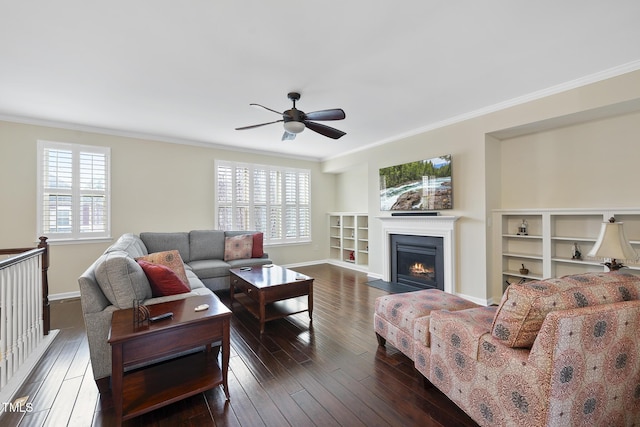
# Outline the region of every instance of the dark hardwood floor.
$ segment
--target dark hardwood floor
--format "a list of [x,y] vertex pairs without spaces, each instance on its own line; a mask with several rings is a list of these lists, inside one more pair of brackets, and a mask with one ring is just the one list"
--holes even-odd
[[[372,324],[375,298],[388,293],[366,285],[367,275],[327,264],[294,269],[314,278],[314,309],[312,327],[307,312],[267,323],[264,334],[260,338],[258,322],[238,305],[232,319],[229,383],[231,400],[226,402],[222,388],[216,388],[125,422],[125,426],[434,426],[477,426],[474,422],[434,387],[426,388],[410,360],[393,347],[378,348]],[[0,426],[115,426],[114,412],[110,394],[100,395],[93,378],[79,299],[51,303],[51,327],[60,331],[47,353],[18,395],[29,396],[33,411],[6,413],[0,419]],[[226,304],[229,300],[226,293],[219,296]],[[180,375],[169,371],[166,375]]]

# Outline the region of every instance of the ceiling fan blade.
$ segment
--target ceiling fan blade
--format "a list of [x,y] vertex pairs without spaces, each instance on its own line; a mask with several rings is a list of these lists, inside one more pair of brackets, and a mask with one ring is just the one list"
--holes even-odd
[[306,119],[311,120],[321,120],[319,121],[328,120],[340,120],[345,119],[346,116],[344,111],[341,109],[327,109],[329,110],[324,110],[312,112],[306,114]]
[[264,106],[260,104],[255,103],[251,103],[248,105],[253,106],[255,106],[260,107],[269,111],[273,112],[277,114],[282,115],[283,113],[270,108]]
[[334,128],[321,124],[313,122],[307,121],[305,119],[304,123],[306,127],[316,132],[333,139],[338,139],[346,134],[346,133]]
[[241,127],[235,128],[235,130],[243,130],[255,128],[275,123],[281,122],[285,121],[282,119],[280,120],[278,120],[270,122],[259,124]]
[[293,140],[296,138],[296,134],[295,133],[291,133],[287,131],[285,131],[282,137],[282,141],[289,140]]

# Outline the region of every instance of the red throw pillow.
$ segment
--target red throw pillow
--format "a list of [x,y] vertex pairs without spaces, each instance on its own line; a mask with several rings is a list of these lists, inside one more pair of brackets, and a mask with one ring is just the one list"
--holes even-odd
[[160,252],[152,253],[145,256],[136,258],[136,261],[141,260],[157,264],[161,264],[168,267],[182,280],[185,285],[189,286],[189,282],[185,270],[183,261],[178,250],[169,250]]
[[183,283],[183,282],[173,270],[165,265],[152,263],[142,260],[136,260],[142,268],[150,283],[153,297],[173,295],[190,292],[189,287]]
[[263,233],[262,232],[253,234],[252,258],[259,258],[263,257],[264,253],[263,246]]

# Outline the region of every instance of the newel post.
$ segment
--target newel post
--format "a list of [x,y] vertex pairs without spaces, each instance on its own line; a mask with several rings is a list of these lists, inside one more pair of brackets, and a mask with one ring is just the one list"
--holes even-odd
[[43,320],[43,334],[48,336],[50,328],[50,308],[48,296],[48,279],[49,257],[49,247],[46,236],[39,237],[40,241],[37,248],[43,248],[44,250],[42,257],[42,298]]

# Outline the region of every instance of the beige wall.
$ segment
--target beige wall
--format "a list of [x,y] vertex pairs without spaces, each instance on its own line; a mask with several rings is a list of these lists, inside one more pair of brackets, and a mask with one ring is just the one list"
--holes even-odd
[[[451,153],[453,162],[454,210],[442,213],[458,216],[456,247],[456,292],[485,302],[499,302],[502,286],[490,282],[492,253],[490,211],[499,208],[640,206],[634,187],[639,178],[634,162],[640,153],[640,116],[628,110],[640,111],[640,72],[633,72],[590,85],[534,100],[456,123],[391,143],[326,161],[323,165],[324,171],[340,173],[364,162],[368,165],[370,264],[371,274],[380,276],[382,272],[380,221],[374,219],[381,214],[378,204],[378,169],[386,166]],[[619,190],[609,192],[608,177],[617,183]],[[353,191],[344,179],[338,191]],[[596,118],[617,113],[628,113],[606,119]]]
[[[312,169],[313,244],[268,248],[276,263],[291,264],[325,259],[328,254],[327,211],[369,211],[370,243],[369,265],[372,275],[382,274],[380,217],[378,171],[380,167],[451,153],[453,160],[454,210],[446,213],[458,216],[456,247],[456,292],[482,301],[493,302],[500,297],[501,284],[490,283],[492,258],[490,211],[497,208],[640,206],[635,188],[639,175],[634,163],[639,154],[640,70],[586,86],[534,100],[365,150],[318,163],[251,154],[22,124],[0,122],[0,195],[3,206],[0,223],[0,248],[33,245],[35,238],[36,185],[35,181],[36,141],[40,139],[111,146],[113,162],[113,235],[150,230],[184,230],[213,227],[213,166],[215,158],[308,168]],[[59,245],[52,249],[51,293],[77,292],[76,278],[105,248],[106,244]]]
[[501,195],[503,208],[612,207],[640,207],[640,192],[637,187],[640,182],[640,169],[638,165],[640,150],[640,112],[614,117],[504,140],[502,144],[502,182]]
[[[111,147],[112,163],[112,236],[116,238],[125,232],[160,231],[183,231],[214,228],[214,161],[220,159],[311,169],[312,173],[312,244],[284,246],[270,246],[266,249],[275,262],[287,264],[308,262],[327,258],[326,212],[333,209],[335,198],[332,190],[335,185],[335,176],[320,172],[320,165],[316,162],[305,161],[146,140],[0,121],[0,198],[3,206],[0,223],[0,248],[33,246],[36,238],[36,144],[38,139]],[[54,245],[51,250],[50,294],[63,294],[78,291],[77,278],[99,255],[109,243]]]
[[334,191],[335,201],[335,210],[342,212],[368,212],[368,206],[369,190],[367,185],[368,181],[368,167],[366,163],[361,163],[342,173],[336,175],[336,191]]

